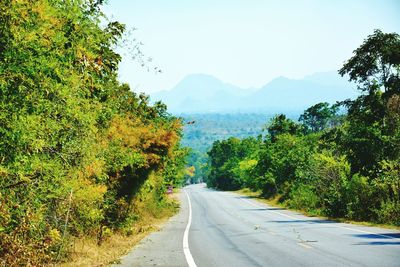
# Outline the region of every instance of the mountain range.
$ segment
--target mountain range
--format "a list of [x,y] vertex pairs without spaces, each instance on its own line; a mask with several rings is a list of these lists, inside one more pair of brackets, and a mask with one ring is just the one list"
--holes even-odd
[[349,83],[345,77],[342,77],[332,70],[331,72],[320,72],[307,76],[302,79],[291,79],[284,77],[279,77],[274,79],[260,88],[243,88],[224,82],[213,76],[204,74],[190,74],[183,78],[176,86],[171,89],[154,93],[150,95],[152,101],[156,101],[160,100],[167,104],[169,112],[174,114],[215,113],[251,113],[267,112],[274,113],[283,112],[300,112],[314,104],[321,102],[335,103],[335,102],[351,98],[352,99],[359,95],[354,84]]

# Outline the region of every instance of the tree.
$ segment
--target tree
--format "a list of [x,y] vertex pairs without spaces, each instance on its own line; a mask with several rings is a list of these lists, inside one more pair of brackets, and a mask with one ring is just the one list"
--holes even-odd
[[242,140],[235,138],[230,138],[226,140],[213,142],[214,143],[211,149],[208,153],[210,160],[210,170],[207,182],[208,186],[225,190],[230,190],[237,189],[244,185],[246,181],[245,177],[243,177],[241,171],[237,169],[240,165],[240,162],[248,158],[253,155],[259,144],[258,140],[250,137]]
[[360,90],[365,93],[356,99],[343,102],[348,107],[348,116],[345,130],[340,142],[342,148],[346,151],[352,166],[352,171],[355,173],[361,171],[363,175],[368,175],[371,171],[375,172],[379,171],[379,162],[383,160],[398,160],[400,156],[400,124],[398,118],[399,107],[400,77],[400,36],[395,33],[384,33],[379,30],[375,30],[373,34],[369,36],[359,48],[354,51],[354,56],[345,63],[343,67],[339,72],[342,75],[348,74],[351,81],[358,82]]
[[276,141],[277,136],[283,134],[287,133],[290,134],[299,134],[303,131],[302,130],[301,126],[297,124],[293,121],[289,119],[283,114],[279,114],[272,118],[270,122],[267,124],[266,128],[268,132],[270,138],[272,142]]
[[[372,35],[368,36],[362,45],[353,52],[354,56],[348,60],[340,70],[338,73],[342,75],[349,74],[350,80],[358,83],[362,85],[361,90],[366,91],[370,89],[376,90],[383,87],[384,92],[390,92],[391,94],[400,92],[400,79],[399,75],[400,71],[399,67],[400,61],[400,36],[396,33],[384,33],[380,30],[376,29]],[[371,88],[372,84],[377,86]]]
[[306,109],[299,119],[308,130],[312,132],[316,132],[321,131],[333,125],[332,119],[335,117],[338,110],[338,106],[334,105],[330,106],[328,102],[322,102],[324,103],[319,103],[310,107],[310,108]]

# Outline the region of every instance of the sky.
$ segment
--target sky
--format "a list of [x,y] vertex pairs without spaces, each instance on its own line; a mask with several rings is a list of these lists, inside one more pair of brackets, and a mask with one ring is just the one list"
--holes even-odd
[[188,74],[201,73],[212,75],[228,83],[245,88],[261,87],[273,79],[280,76],[296,79],[318,72],[337,70],[351,57],[352,53],[374,29],[380,29],[385,32],[400,32],[400,0],[212,0],[108,0],[108,4],[103,7],[104,13],[111,19],[126,24],[128,29],[136,28],[129,37],[142,43],[141,49],[146,57],[151,57],[153,61],[146,66],[159,68],[162,72],[149,71],[126,53],[120,50],[123,57],[119,72],[120,80],[129,83],[133,91],[149,93],[170,89]]

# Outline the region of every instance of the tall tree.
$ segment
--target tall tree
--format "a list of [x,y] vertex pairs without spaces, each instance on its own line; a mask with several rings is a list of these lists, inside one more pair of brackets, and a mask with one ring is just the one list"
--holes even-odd
[[285,133],[292,134],[300,134],[302,131],[301,125],[297,124],[293,121],[289,119],[284,114],[281,114],[274,116],[266,126],[266,130],[267,130],[269,135],[272,142],[276,141],[277,136]]
[[355,100],[344,102],[348,109],[348,123],[346,128],[346,133],[342,139],[342,146],[346,151],[351,162],[353,172],[361,172],[366,175],[371,171],[375,172],[379,170],[379,162],[383,160],[398,160],[400,155],[400,125],[397,119],[399,115],[400,71],[400,36],[396,33],[384,33],[379,30],[375,30],[374,34],[370,35],[359,48],[354,51],[354,56],[347,61],[339,72],[342,75],[348,74],[351,81],[358,82],[360,90],[365,92]]
[[326,102],[322,102],[324,103],[319,103],[312,106],[304,111],[304,113],[300,116],[299,121],[301,121],[306,128],[312,132],[316,132],[321,131],[327,128],[332,125],[332,119],[335,117],[339,107],[335,105],[331,106]]
[[380,30],[376,29],[372,35],[368,36],[362,45],[354,51],[354,56],[349,59],[340,70],[339,74],[343,75],[348,74],[351,81],[357,82],[361,85],[359,88],[364,91],[372,90],[377,90],[383,88],[384,92],[390,92],[391,94],[400,92],[400,79],[399,75],[400,71],[399,67],[400,61],[400,36],[396,33],[384,33]]

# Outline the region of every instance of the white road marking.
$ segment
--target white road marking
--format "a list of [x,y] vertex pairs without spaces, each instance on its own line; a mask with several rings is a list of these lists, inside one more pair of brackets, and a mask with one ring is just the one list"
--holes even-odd
[[[388,235],[376,233],[371,232],[357,229],[353,228],[350,228],[338,225],[332,225],[332,227],[340,228],[349,230],[351,231],[364,233],[382,237],[389,239],[400,241],[400,238],[398,238]],[[270,210],[267,211],[270,212],[275,213],[288,218],[296,220],[298,220],[300,219],[289,215],[287,215],[276,211]],[[256,204],[246,199],[240,198],[242,200],[258,208],[263,208],[265,207]],[[305,222],[307,221],[306,219]]]
[[186,197],[187,195],[189,210],[189,215],[188,222],[186,228],[184,232],[183,243],[183,249],[185,257],[189,267],[197,267],[197,265],[195,263],[189,248],[189,241],[188,243],[189,237],[189,232],[192,220],[192,211],[190,198],[187,192],[185,191]]
[[304,243],[300,242],[296,244],[298,244],[298,245],[308,249],[311,249],[312,247]]

